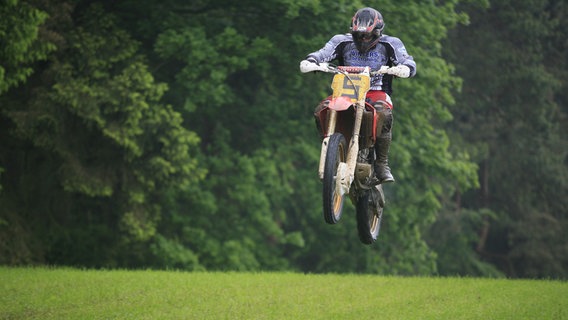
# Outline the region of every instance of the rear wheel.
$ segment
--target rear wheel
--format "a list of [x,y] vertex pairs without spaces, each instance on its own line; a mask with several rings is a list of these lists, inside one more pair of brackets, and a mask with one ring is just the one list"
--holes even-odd
[[330,224],[335,224],[339,221],[341,217],[344,200],[345,195],[341,195],[336,187],[336,181],[338,166],[346,161],[346,156],[347,144],[343,135],[339,133],[334,133],[330,138],[328,144],[324,168],[323,185],[323,212],[325,221]]
[[363,193],[357,200],[356,210],[358,234],[361,242],[365,244],[371,244],[375,242],[378,237],[381,223],[384,204],[384,197],[382,187],[383,186],[379,185]]

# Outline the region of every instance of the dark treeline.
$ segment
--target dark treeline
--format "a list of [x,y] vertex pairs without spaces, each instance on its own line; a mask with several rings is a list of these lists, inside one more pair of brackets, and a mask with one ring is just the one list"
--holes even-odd
[[[372,1],[368,3],[340,1],[166,1],[6,0],[0,8],[0,265],[54,265],[99,268],[173,268],[187,270],[274,270],[422,275],[454,275],[566,278],[568,274],[568,209],[567,106],[568,6],[561,0],[447,1]],[[307,53],[320,48],[333,34],[347,32],[352,14],[362,6],[374,6],[384,14],[387,33],[401,38],[418,63],[418,76],[394,83],[395,124],[390,163],[398,182],[386,187],[388,202],[379,242],[369,247],[358,243],[353,207],[349,204],[339,225],[326,225],[321,214],[321,187],[317,175],[320,142],[311,113],[316,103],[328,94],[331,77],[325,74],[300,74],[298,65]]]

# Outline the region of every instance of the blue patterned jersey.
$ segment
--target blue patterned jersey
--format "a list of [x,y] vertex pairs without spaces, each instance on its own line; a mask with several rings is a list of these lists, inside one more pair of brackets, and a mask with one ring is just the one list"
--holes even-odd
[[[311,57],[315,59],[319,62],[329,62],[337,59],[339,65],[350,66],[369,66],[372,71],[377,71],[383,66],[395,66],[401,64],[408,66],[410,69],[410,78],[416,74],[416,64],[412,56],[409,55],[402,41],[398,38],[386,35],[382,35],[378,44],[367,52],[362,54],[357,50],[353,40],[352,35],[348,33],[334,36],[319,50],[309,54],[307,57]],[[370,90],[381,90],[392,95],[392,75],[376,75],[371,77],[371,86]]]

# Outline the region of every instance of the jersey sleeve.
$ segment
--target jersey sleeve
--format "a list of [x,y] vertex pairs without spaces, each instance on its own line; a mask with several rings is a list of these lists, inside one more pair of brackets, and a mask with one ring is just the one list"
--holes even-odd
[[315,59],[319,62],[329,62],[337,58],[341,58],[341,51],[344,45],[350,39],[345,35],[335,35],[325,44],[323,48],[319,49],[319,50],[308,54],[306,58],[311,57]]

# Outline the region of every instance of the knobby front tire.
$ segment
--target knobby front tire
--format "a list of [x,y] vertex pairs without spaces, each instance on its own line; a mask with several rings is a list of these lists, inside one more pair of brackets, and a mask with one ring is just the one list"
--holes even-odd
[[345,195],[343,196],[336,192],[336,179],[338,166],[340,162],[346,162],[347,146],[345,138],[341,133],[334,133],[330,138],[328,143],[325,163],[324,167],[323,186],[323,212],[325,221],[329,224],[336,224],[341,218]]

